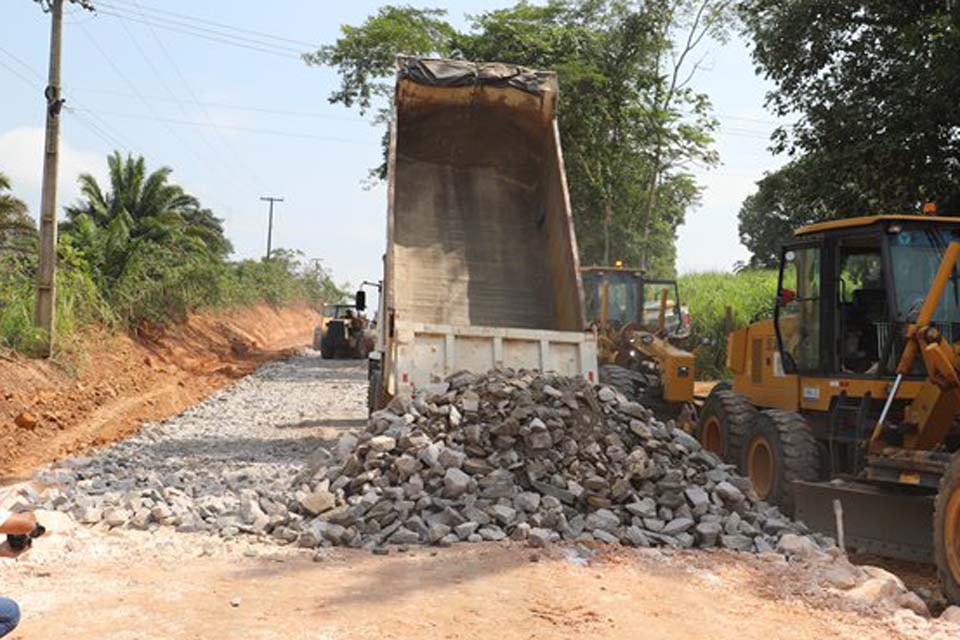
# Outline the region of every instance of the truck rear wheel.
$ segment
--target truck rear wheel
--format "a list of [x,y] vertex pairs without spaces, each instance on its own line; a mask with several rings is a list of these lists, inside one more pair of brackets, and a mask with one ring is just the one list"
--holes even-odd
[[728,389],[720,388],[711,392],[700,414],[697,427],[697,437],[703,447],[728,463],[739,465],[741,448],[747,433],[758,412],[754,406],[745,398]]
[[368,382],[368,415],[380,409],[381,399],[381,390],[380,386],[381,382],[381,375],[380,371],[371,372]]
[[760,413],[754,421],[741,456],[741,469],[751,480],[758,496],[763,500],[781,507],[786,511],[792,511],[793,503],[791,483],[795,481],[814,481],[819,479],[819,465],[820,459],[816,441],[809,426],[802,416],[794,412],[778,410],[767,410]]
[[934,555],[939,578],[948,601],[954,604],[960,604],[960,456],[955,455],[941,479],[939,491],[935,501],[934,516]]

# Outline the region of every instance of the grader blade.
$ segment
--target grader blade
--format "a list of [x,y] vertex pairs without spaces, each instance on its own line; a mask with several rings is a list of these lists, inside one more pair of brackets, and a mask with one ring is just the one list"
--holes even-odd
[[934,498],[933,494],[912,492],[900,487],[892,488],[851,481],[835,480],[831,482],[794,482],[795,518],[805,523],[815,531],[838,538],[834,500],[840,500],[847,550],[878,554],[885,557],[929,563],[933,563],[933,536],[932,529]]

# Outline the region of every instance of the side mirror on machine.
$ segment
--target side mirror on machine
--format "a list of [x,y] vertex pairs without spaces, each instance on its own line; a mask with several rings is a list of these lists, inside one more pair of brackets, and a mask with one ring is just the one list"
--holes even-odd
[[365,291],[361,290],[356,292],[355,299],[355,306],[358,311],[364,311],[366,308],[366,296]]

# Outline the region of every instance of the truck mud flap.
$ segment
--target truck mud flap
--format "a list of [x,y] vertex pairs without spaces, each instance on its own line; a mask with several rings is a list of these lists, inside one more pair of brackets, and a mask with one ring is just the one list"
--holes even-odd
[[852,481],[834,481],[830,482],[794,482],[795,518],[805,523],[812,529],[836,539],[837,531],[833,501],[839,498],[842,508],[846,549],[870,553],[892,558],[929,563],[933,563],[933,545],[932,524],[934,504],[934,494],[912,493],[901,490]]

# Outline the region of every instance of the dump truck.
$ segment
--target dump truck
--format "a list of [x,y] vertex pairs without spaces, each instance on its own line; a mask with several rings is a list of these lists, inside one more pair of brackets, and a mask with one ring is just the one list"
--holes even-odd
[[700,415],[699,434],[702,443],[748,474],[760,498],[784,507],[812,527],[840,538],[847,547],[896,558],[935,563],[948,600],[960,605],[960,264],[960,219],[927,215],[878,215],[817,223],[797,230],[794,239],[783,247],[773,317],[733,331],[728,338],[727,366],[734,374],[732,385],[715,387]]
[[388,154],[387,242],[377,324],[377,345],[369,360],[370,409],[382,407],[392,398],[439,381],[459,371],[483,372],[496,367],[525,368],[582,376],[595,383],[597,376],[596,338],[586,327],[577,249],[556,119],[558,88],[555,74],[503,64],[400,57]]

